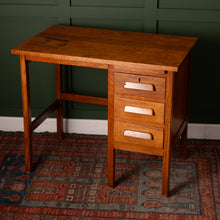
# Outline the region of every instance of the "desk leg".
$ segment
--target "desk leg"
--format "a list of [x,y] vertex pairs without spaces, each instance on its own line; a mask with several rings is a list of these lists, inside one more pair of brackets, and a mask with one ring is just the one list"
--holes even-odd
[[187,123],[182,133],[181,138],[181,154],[184,160],[185,158],[186,160],[187,154],[187,137],[188,127],[188,123]]
[[165,153],[163,157],[163,164],[162,181],[162,196],[166,198],[169,196],[169,187],[170,171],[170,154],[169,152],[165,152]]
[[166,91],[165,116],[166,120],[165,121],[164,142],[164,146],[163,163],[162,182],[162,196],[164,197],[168,197],[169,195],[169,186],[170,172],[171,146],[171,123],[173,100],[173,89],[174,73],[172,72],[168,72],[167,82]]
[[114,75],[113,66],[109,66],[108,71],[108,184],[111,188],[112,187],[114,186],[115,172],[115,159],[114,140]]
[[28,63],[24,55],[21,55],[20,57],[20,61],[21,81],[22,93],[23,109],[24,129],[24,135],[25,155],[25,171],[28,173],[30,173],[32,168],[32,136],[31,117],[31,111],[30,92],[29,72]]
[[56,95],[57,107],[56,111],[57,117],[57,136],[60,141],[63,139],[63,110],[62,93],[62,84],[61,65],[59,64],[55,64],[56,83]]

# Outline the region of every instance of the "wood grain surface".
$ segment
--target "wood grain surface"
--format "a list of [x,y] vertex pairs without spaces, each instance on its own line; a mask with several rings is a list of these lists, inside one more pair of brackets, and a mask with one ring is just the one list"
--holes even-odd
[[44,58],[45,62],[49,62],[49,59],[56,60],[59,64],[59,60],[62,60],[78,62],[88,62],[100,65],[108,64],[109,65],[120,65],[125,66],[125,63],[130,66],[136,66],[153,69],[161,69],[169,71],[178,71],[181,64],[196,42],[198,38],[177,36],[134,32],[107,30],[102,29],[54,25],[27,41],[13,49],[11,53],[21,55],[32,56],[32,61],[34,56]]

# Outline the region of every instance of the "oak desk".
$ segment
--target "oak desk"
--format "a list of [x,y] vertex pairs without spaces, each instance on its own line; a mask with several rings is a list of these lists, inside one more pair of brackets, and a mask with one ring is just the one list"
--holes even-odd
[[[25,152],[25,164],[26,172],[31,172],[32,160],[32,131],[40,124],[55,110],[57,111],[57,128],[58,138],[62,140],[62,100],[66,100],[104,105],[108,105],[108,186],[114,186],[114,151],[118,149],[163,156],[162,195],[167,197],[169,190],[170,157],[172,149],[180,137],[181,137],[184,152],[187,135],[188,111],[190,67],[191,51],[197,40],[196,38],[142,33],[89,28],[54,25],[13,49],[11,53],[20,55],[20,62],[24,124]],[[61,65],[73,65],[85,67],[108,69],[108,98],[103,98],[72,94],[62,92],[61,83]],[[32,122],[31,119],[30,94],[28,61],[55,63],[56,85],[56,100]]]

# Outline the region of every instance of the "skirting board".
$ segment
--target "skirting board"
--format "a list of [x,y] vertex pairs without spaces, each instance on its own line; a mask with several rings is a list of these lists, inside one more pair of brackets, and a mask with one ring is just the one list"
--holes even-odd
[[[64,133],[72,133],[102,135],[107,135],[107,120],[99,120],[79,119],[64,119]],[[193,139],[206,139],[215,140],[220,139],[220,124],[198,124],[190,123],[188,127],[188,138]],[[23,131],[23,117],[0,117],[0,131]],[[50,118],[44,121],[34,132],[46,132],[44,131],[52,132],[56,132],[56,119]]]

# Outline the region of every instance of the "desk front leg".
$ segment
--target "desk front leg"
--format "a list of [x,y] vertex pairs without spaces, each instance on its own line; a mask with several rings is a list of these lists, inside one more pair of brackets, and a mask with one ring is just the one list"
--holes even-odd
[[31,117],[31,110],[30,91],[29,72],[28,60],[27,62],[26,59],[24,55],[21,55],[20,57],[20,61],[21,81],[22,92],[23,110],[24,130],[24,135],[25,155],[25,171],[28,173],[30,173],[32,168],[32,136]]
[[173,101],[173,91],[174,73],[172,72],[168,72],[167,82],[166,93],[166,100],[165,107],[166,105],[165,112],[165,122],[164,141],[164,147],[163,162],[162,181],[162,196],[167,198],[169,195],[169,187],[170,173],[170,169],[171,149],[171,124]]

